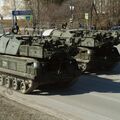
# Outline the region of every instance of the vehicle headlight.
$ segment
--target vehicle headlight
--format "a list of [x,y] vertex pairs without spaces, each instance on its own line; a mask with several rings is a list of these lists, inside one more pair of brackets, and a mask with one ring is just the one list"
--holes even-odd
[[33,68],[38,68],[38,63],[34,62],[33,66],[35,67]]
[[89,50],[88,49],[87,54],[91,54],[91,51]]

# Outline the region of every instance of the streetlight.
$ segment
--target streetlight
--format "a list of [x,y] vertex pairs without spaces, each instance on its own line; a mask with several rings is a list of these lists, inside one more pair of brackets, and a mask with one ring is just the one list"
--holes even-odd
[[[17,22],[17,18],[16,15],[13,15],[13,28],[15,24]],[[13,0],[13,11],[16,11],[16,2],[17,1]],[[15,17],[15,21],[14,19]]]
[[16,1],[14,0],[13,1],[14,7],[13,5],[14,8],[12,9],[16,10]]
[[74,18],[73,12],[75,8],[73,5],[71,5],[69,6],[71,13],[70,23],[72,23]]

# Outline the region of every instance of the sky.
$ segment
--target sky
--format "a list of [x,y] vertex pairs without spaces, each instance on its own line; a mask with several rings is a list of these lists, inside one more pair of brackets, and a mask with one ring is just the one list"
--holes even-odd
[[0,8],[3,4],[3,0],[0,0]]
[[1,13],[1,8],[3,4],[3,0],[0,0],[0,11]]
[[2,14],[2,9],[1,8],[3,4],[3,0],[0,0],[0,14]]
[[[16,5],[18,10],[21,9],[19,10],[23,9],[21,8],[23,5],[23,3],[21,1],[23,0],[16,0]],[[3,7],[4,0],[0,0],[0,14],[2,14],[3,16],[4,12],[2,9],[2,5]],[[12,13],[11,15],[12,8],[11,10],[8,10],[8,15],[6,15],[5,14],[4,19],[6,19],[10,18],[11,20],[12,15],[11,17]]]

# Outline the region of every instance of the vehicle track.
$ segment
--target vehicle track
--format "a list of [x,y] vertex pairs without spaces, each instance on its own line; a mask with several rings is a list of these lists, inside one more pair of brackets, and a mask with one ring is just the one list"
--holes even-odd
[[43,111],[51,115],[67,120],[120,120],[120,113],[119,115],[120,107],[120,76],[118,72],[116,74],[115,71],[110,71],[112,72],[101,74],[89,74],[81,76],[79,80],[75,85],[68,89],[62,90],[49,90],[49,89],[42,91],[37,90],[32,93],[34,94],[28,95],[23,95],[19,93],[12,91],[12,92],[8,90],[7,92],[5,88],[0,87],[0,93],[8,98],[13,100],[40,111]]

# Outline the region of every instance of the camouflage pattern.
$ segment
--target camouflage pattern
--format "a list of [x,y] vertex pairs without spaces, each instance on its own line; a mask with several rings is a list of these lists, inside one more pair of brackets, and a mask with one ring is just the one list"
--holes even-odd
[[79,65],[79,68],[83,71],[87,70],[90,71],[95,69],[96,70],[105,69],[109,69],[114,66],[118,61],[119,63],[120,57],[120,51],[114,46],[117,46],[120,42],[120,31],[116,31],[102,30],[68,30],[66,31],[70,33],[74,36],[69,38],[69,41],[73,41],[72,42],[71,46],[74,48],[77,47],[77,49],[78,53],[73,57],[78,61]]
[[[76,81],[76,78],[79,77],[80,73],[81,73],[79,69],[78,70],[78,65],[75,59],[69,54],[68,49],[68,45],[67,45],[65,40],[69,39],[69,34],[67,35],[68,34],[65,35],[63,31],[55,30],[45,30],[41,36],[36,36],[16,35],[3,35],[0,39],[0,85],[4,85],[8,87],[12,88],[15,90],[19,90],[23,93],[29,93],[33,91],[35,89],[40,86],[47,85],[55,84],[56,87],[57,83],[59,85],[61,84],[62,88],[64,85],[68,86],[71,82]],[[64,38],[66,39],[59,39],[62,35],[62,38],[66,37]]]
[[4,33],[4,29],[2,24],[0,24],[0,38]]
[[120,31],[101,30],[88,30],[70,29],[66,29],[62,30],[52,30],[49,35],[44,37],[49,41],[58,41],[65,45],[66,47],[66,52],[74,58],[76,59],[79,65],[79,69],[82,71],[94,69],[108,69],[119,61],[120,57],[119,52],[120,52],[115,46],[119,44],[120,42]]

